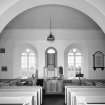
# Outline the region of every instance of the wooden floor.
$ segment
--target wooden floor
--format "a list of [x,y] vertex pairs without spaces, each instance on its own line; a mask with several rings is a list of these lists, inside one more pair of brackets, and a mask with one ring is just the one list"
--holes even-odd
[[24,105],[22,104],[0,104],[1,105]]
[[41,105],[64,105],[65,96],[63,95],[44,95],[43,100],[43,104]]

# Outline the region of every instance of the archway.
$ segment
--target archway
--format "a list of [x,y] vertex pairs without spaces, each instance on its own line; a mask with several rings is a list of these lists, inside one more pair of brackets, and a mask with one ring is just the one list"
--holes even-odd
[[103,24],[105,21],[104,13],[101,11],[100,10],[100,9],[97,5],[97,7],[93,5],[94,4],[89,1],[81,0],[76,1],[78,0],[69,0],[71,1],[67,0],[67,1],[64,0],[60,1],[62,0],[44,1],[34,0],[36,1],[30,0],[18,0],[16,1],[12,4],[4,8],[4,10],[0,17],[0,32],[2,32],[2,31],[9,22],[18,15],[23,12],[33,7],[35,7],[43,5],[51,4],[62,5],[74,8],[82,12],[87,15],[97,23],[105,33],[105,25]]

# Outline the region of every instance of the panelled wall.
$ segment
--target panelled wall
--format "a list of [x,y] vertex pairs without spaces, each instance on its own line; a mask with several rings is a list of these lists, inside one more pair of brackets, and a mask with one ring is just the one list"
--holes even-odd
[[[19,78],[20,74],[21,76],[20,59],[20,55],[22,51],[26,48],[29,48],[34,49],[37,55],[37,62],[38,76],[39,78],[43,78],[44,74],[45,60],[45,52],[48,47],[52,47],[56,48],[57,52],[57,65],[59,66],[63,66],[64,70],[64,76],[65,78],[69,78],[69,74],[67,72],[68,68],[67,67],[65,55],[67,51],[67,49],[71,47],[71,46],[75,48],[76,47],[80,48],[83,54],[83,72],[85,76],[85,78],[92,79],[105,79],[105,70],[103,71],[97,69],[95,72],[93,69],[93,57],[92,55],[97,51],[101,51],[105,53],[105,36],[102,31],[96,30],[65,30],[67,29],[58,30],[58,29],[54,31],[55,39],[55,41],[53,42],[48,42],[46,39],[49,34],[49,30],[43,29],[7,29],[2,32],[0,39],[0,48],[5,48],[5,53],[0,53],[0,79],[3,78]],[[1,66],[7,66],[7,71],[3,71],[1,70]]]

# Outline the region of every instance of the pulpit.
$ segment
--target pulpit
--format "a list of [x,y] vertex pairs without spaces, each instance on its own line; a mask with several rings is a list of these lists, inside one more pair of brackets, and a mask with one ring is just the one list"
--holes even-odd
[[48,94],[62,94],[63,90],[63,80],[61,79],[54,78],[52,79],[48,79],[44,80],[45,93]]
[[54,68],[54,66],[50,65],[48,67],[44,69],[44,83],[45,93],[48,94],[56,94],[64,92],[63,91],[63,81],[64,80],[60,79],[59,73],[59,69],[58,68]]

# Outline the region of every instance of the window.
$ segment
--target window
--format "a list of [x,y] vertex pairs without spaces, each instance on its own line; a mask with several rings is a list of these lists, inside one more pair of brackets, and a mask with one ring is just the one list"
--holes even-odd
[[79,72],[81,72],[82,64],[82,55],[80,51],[78,49],[74,48],[70,50],[69,49],[68,58],[68,66],[69,70],[76,72],[75,73],[75,74]]
[[26,49],[25,51],[21,53],[21,62],[22,76],[25,77],[31,77],[34,72],[35,74],[36,66],[36,57],[35,53],[31,50],[30,49]]

